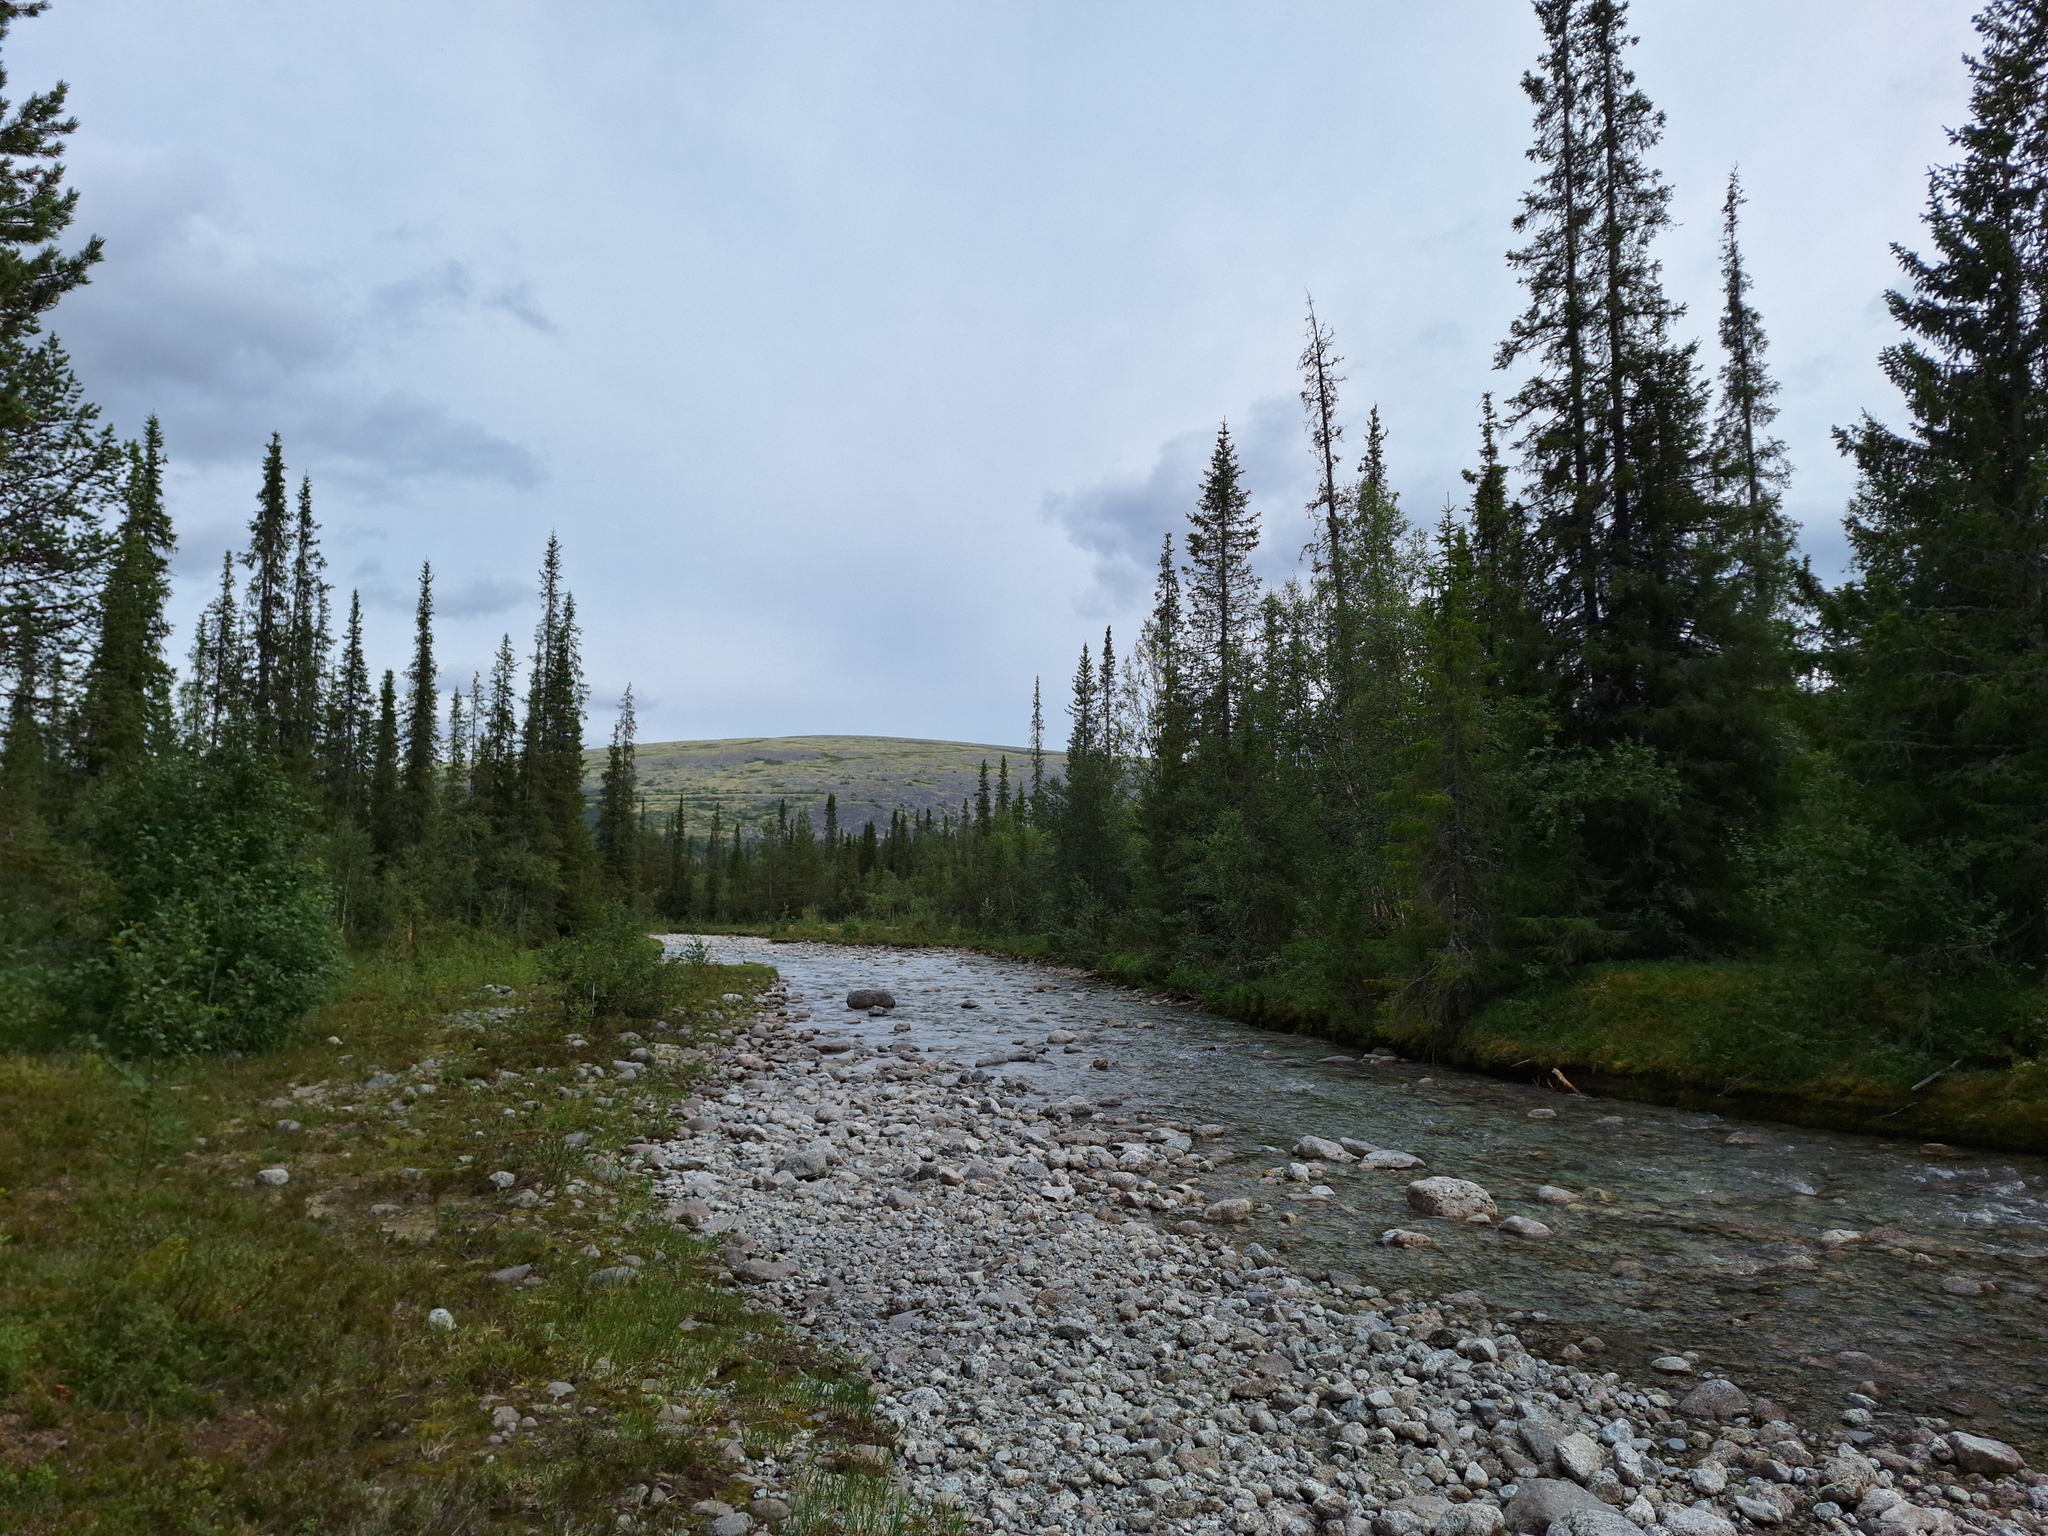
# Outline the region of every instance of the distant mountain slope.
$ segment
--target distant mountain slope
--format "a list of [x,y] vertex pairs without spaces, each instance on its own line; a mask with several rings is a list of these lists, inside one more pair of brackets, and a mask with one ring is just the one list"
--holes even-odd
[[[999,759],[1008,755],[1013,787],[1022,787],[1029,778],[1028,748],[872,736],[797,736],[641,744],[636,755],[639,783],[648,805],[657,812],[671,812],[680,791],[693,832],[706,829],[713,806],[721,806],[725,823],[773,814],[776,801],[788,800],[792,811],[809,804],[814,825],[822,831],[825,796],[836,793],[841,826],[854,831],[871,818],[882,831],[896,808],[958,811],[962,800],[974,794],[981,762],[988,761],[993,788]],[[586,789],[594,794],[606,757],[603,748],[585,753]],[[1046,753],[1047,775],[1060,771],[1064,754]]]

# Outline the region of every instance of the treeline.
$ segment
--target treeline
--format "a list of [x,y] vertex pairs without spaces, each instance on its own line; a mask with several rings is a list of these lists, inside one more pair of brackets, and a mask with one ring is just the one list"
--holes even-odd
[[[1316,480],[1309,568],[1275,589],[1251,570],[1262,532],[1225,427],[1182,535],[1162,549],[1154,608],[1126,662],[1083,649],[1073,688],[1066,774],[1002,823],[920,829],[897,885],[789,884],[760,908],[922,916],[992,933],[1045,933],[1068,952],[1288,1010],[1432,1030],[1454,1028],[1488,999],[1601,960],[1783,961],[1821,973],[1846,1013],[1883,994],[1892,1018],[1927,1020],[1926,993],[1959,978],[2035,987],[2048,951],[2048,181],[2048,6],[2001,0],[1980,15],[1969,124],[1952,135],[1959,158],[1931,175],[1928,256],[1900,252],[1906,283],[1886,299],[1906,338],[1882,356],[1910,416],[1902,429],[1866,417],[1837,435],[1861,476],[1848,519],[1854,573],[1831,591],[1801,561],[1782,505],[1790,470],[1773,430],[1777,391],[1739,237],[1743,191],[1731,174],[1722,207],[1721,304],[1713,361],[1685,334],[1654,255],[1672,193],[1650,161],[1664,122],[1628,70],[1627,6],[1607,0],[1537,0],[1544,52],[1524,82],[1534,109],[1533,182],[1516,217],[1512,263],[1528,298],[1496,358],[1525,381],[1499,404],[1481,399],[1467,503],[1419,530],[1401,509],[1376,411],[1350,470],[1334,339],[1311,309],[1299,367]],[[798,858],[808,820],[764,838],[761,860]]]

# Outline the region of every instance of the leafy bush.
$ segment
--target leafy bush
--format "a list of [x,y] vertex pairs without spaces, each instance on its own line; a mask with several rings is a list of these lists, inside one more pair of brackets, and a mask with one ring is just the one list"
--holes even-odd
[[180,753],[162,754],[91,809],[86,838],[109,884],[106,944],[77,970],[81,1022],[109,1048],[125,1054],[172,1054],[265,1049],[281,1042],[298,1019],[321,1001],[341,962],[327,879],[306,854],[307,809],[274,765],[250,752],[228,751],[202,758]]
[[677,999],[681,968],[666,961],[661,944],[647,935],[642,925],[623,909],[613,909],[590,928],[549,947],[540,956],[541,975],[561,988],[565,1008],[578,1019],[615,1016],[652,1017],[668,1011]]

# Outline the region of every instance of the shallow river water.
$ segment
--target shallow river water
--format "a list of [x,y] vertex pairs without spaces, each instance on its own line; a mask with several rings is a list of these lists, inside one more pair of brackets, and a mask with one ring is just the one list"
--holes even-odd
[[[1477,1289],[1494,1307],[1524,1312],[1517,1330],[1553,1359],[1581,1348],[1589,1366],[1648,1381],[1653,1359],[1683,1353],[1821,1424],[1834,1420],[1849,1392],[1874,1389],[1888,1407],[1932,1415],[2040,1451],[2048,1432],[2048,1159],[1939,1149],[1564,1093],[1415,1063],[1374,1061],[1325,1041],[1266,1032],[1059,968],[944,949],[893,949],[707,937],[711,957],[774,964],[824,1032],[959,1065],[1029,1044],[1044,1059],[991,1066],[997,1094],[1026,1090],[1041,1105],[1079,1098],[1099,1107],[1092,1124],[1223,1125],[1225,1134],[1197,1145],[1228,1160],[1200,1182],[1211,1199],[1246,1194],[1268,1206],[1233,1242],[1262,1242],[1301,1266],[1341,1269],[1387,1291]],[[1404,1197],[1413,1174],[1328,1164],[1318,1176],[1335,1198],[1309,1201],[1284,1172],[1301,1135],[1354,1138],[1425,1158],[1428,1170],[1484,1184],[1502,1211],[1544,1221],[1555,1236],[1533,1243],[1485,1227],[1416,1220]],[[884,1018],[847,1010],[844,995],[858,986],[890,990],[898,1007]],[[1436,1247],[1392,1250],[1377,1241],[1389,1227],[1427,1228]],[[1545,1184],[1577,1193],[1571,1206],[1538,1202]],[[1044,1044],[1054,1029],[1078,1033],[1074,1046]],[[1865,1236],[1839,1245],[1820,1236],[1846,1230]]]

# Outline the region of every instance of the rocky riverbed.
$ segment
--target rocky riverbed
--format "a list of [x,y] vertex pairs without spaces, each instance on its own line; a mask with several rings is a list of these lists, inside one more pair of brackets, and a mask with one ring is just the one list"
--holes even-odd
[[[901,1427],[896,1459],[909,1488],[981,1529],[1058,1534],[1158,1531],[1473,1536],[1562,1529],[1566,1536],[1724,1536],[1754,1528],[1862,1530],[1881,1536],[1964,1530],[2048,1532],[2048,1482],[2004,1442],[1852,1393],[1829,1423],[1797,1416],[1675,1350],[1638,1381],[1586,1359],[1551,1359],[1529,1346],[1526,1314],[1427,1269],[1405,1286],[1283,1256],[1248,1236],[1247,1223],[1273,1202],[1217,1185],[1230,1127],[1155,1113],[1121,1093],[1053,1093],[1010,1069],[1081,1042],[1056,1024],[1006,1051],[950,1052],[882,998],[852,1014],[839,993],[809,999],[785,985],[718,1057],[676,1140],[634,1149],[658,1180],[671,1219],[722,1237],[733,1272],[825,1345],[868,1360],[884,1413]],[[1454,1247],[1459,1232],[1508,1225],[1492,1193],[1399,1147],[1309,1137],[1288,1149],[1269,1194],[1327,1202],[1339,1169],[1395,1182],[1410,1213],[1382,1239],[1400,1254]]]

